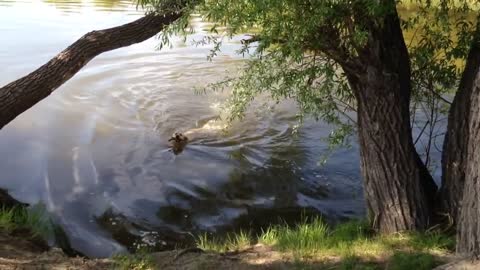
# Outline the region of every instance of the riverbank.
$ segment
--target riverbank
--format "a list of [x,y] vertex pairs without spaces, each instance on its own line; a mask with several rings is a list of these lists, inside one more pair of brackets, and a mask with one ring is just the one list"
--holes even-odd
[[[60,250],[56,249],[40,253],[28,252],[15,243],[13,249],[9,251],[9,255],[16,254],[13,258],[4,257],[3,250],[0,256],[0,269],[10,270],[28,269],[83,270],[91,269],[96,270],[126,269],[131,270],[151,270],[155,269],[170,270],[198,270],[221,269],[244,270],[284,270],[288,269],[303,270],[317,269],[322,270],[331,270],[335,269],[344,270],[364,270],[385,269],[392,270],[432,269],[432,262],[427,256],[413,253],[396,257],[372,259],[355,257],[345,258],[334,256],[321,259],[314,256],[300,259],[292,252],[281,252],[272,247],[261,244],[254,245],[242,250],[222,253],[211,251],[202,251],[195,249],[169,251],[151,254],[116,257],[112,259],[95,260],[80,258],[69,258]],[[440,270],[454,270],[458,269],[469,270],[479,269],[480,265],[474,265],[468,262],[455,263],[434,268]],[[433,265],[435,265],[452,260],[451,254],[434,255]]]
[[78,257],[69,257],[60,248],[51,248],[45,239],[49,238],[53,232],[53,228],[41,211],[34,208],[27,209],[28,205],[20,202],[11,197],[7,191],[0,189],[0,269],[5,270],[53,269],[85,270],[90,269],[96,270],[111,269],[113,265],[112,260],[106,259],[95,260]]
[[73,258],[66,255],[62,250],[57,248],[47,249],[43,249],[29,238],[25,236],[14,236],[3,233],[0,233],[0,269],[5,270],[38,270],[42,269],[55,270],[96,270],[113,269],[112,261],[108,259],[89,259],[78,257]]
[[461,269],[468,270],[479,269],[480,265],[467,262],[457,263],[457,259],[454,255],[454,238],[437,231],[432,231],[424,233],[406,233],[387,236],[380,236],[373,233],[365,222],[357,221],[350,221],[330,228],[321,219],[315,218],[303,222],[295,226],[280,225],[271,227],[258,235],[252,235],[246,232],[239,232],[220,239],[209,236],[203,236],[198,239],[196,248],[149,254],[139,254],[128,257],[117,257],[114,261],[119,269],[132,269],[143,270],[152,269],[173,270],[177,269],[190,270],[222,269],[245,270],[269,269],[274,270],[294,269],[311,270],[315,269],[364,270],[384,269],[391,270],[428,270],[435,269],[450,270]]
[[246,269],[366,269],[378,269],[401,270],[406,269],[429,270],[453,260],[452,252],[454,245],[453,238],[438,232],[397,234],[389,236],[379,236],[373,233],[365,222],[353,221],[330,227],[317,217],[292,227],[281,225],[271,227],[259,235],[253,236],[245,232],[239,232],[221,240],[206,236],[200,238],[197,244],[200,249],[184,253],[176,251],[153,256],[152,261],[157,264],[158,269]]
[[[67,256],[59,249],[44,250],[24,236],[18,237],[0,233],[0,269],[30,269],[109,270],[113,269],[144,270],[160,269],[165,270],[196,270],[219,269],[248,270],[322,269],[353,269],[360,270],[387,269],[391,270],[432,269],[437,266],[455,260],[450,249],[442,247],[446,243],[437,236],[429,236],[425,238],[417,238],[404,235],[380,239],[351,239],[334,247],[308,251],[306,247],[313,244],[308,242],[294,250],[279,243],[275,245],[268,245],[263,243],[247,244],[242,237],[222,243],[208,242],[203,245],[210,245],[209,249],[194,248],[185,250],[176,250],[149,254],[141,253],[130,255],[115,256],[110,259],[90,259],[77,257],[73,258]],[[472,265],[467,263],[459,267],[458,264],[438,269],[450,270],[459,269],[478,269],[479,265]],[[426,243],[415,243],[420,239],[426,240]],[[299,239],[298,244],[304,240]]]
[[[268,269],[369,269],[408,270],[412,269],[429,270],[456,260],[453,254],[454,238],[436,231],[424,233],[409,233],[386,236],[379,236],[370,231],[367,223],[359,221],[352,221],[331,227],[318,218],[307,219],[295,226],[279,225],[271,227],[256,235],[246,232],[238,232],[219,239],[208,235],[197,238],[197,246],[189,249],[168,251],[155,253],[139,252],[133,255],[120,255],[107,259],[91,259],[79,257],[68,257],[61,249],[48,247],[47,243],[42,239],[47,231],[40,216],[26,211],[24,205],[10,197],[6,192],[0,190],[0,258],[0,269],[69,269],[73,270],[94,269],[126,269],[141,270],[158,269],[167,270],[182,269],[186,270],[219,269],[247,270]],[[479,269],[480,265],[466,264],[461,268],[456,264],[445,269]]]

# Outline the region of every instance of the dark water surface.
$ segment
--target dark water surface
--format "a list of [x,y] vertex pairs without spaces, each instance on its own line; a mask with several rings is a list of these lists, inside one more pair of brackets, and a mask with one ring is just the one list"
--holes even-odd
[[[95,59],[52,95],[0,131],[0,187],[7,188],[15,198],[30,203],[43,202],[54,217],[64,228],[74,248],[92,256],[107,256],[142,243],[154,243],[168,247],[177,241],[191,239],[190,232],[221,232],[234,229],[262,226],[280,218],[297,218],[302,208],[313,209],[334,220],[362,215],[363,211],[357,147],[336,152],[324,167],[316,165],[328,148],[322,139],[332,129],[321,122],[307,121],[296,137],[291,135],[297,111],[293,102],[284,102],[273,111],[257,113],[262,100],[252,108],[243,122],[234,124],[227,134],[222,132],[223,123],[215,120],[228,93],[213,93],[206,96],[195,94],[194,89],[236,72],[243,60],[234,53],[240,46],[239,37],[225,44],[221,54],[212,63],[205,60],[211,46],[192,46],[192,40],[199,40],[209,27],[198,18],[192,18],[192,26],[199,31],[185,41],[175,39],[173,48],[160,51],[154,50],[159,41],[152,39],[140,44],[106,53]],[[32,71],[88,31],[123,24],[142,16],[129,1],[37,1],[33,0],[17,1],[0,0],[0,86]],[[168,150],[167,139],[175,131],[193,130],[193,139],[184,152],[176,156]]]

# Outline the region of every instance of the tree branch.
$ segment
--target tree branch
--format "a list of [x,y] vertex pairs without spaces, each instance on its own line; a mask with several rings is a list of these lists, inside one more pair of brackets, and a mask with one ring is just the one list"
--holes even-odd
[[0,88],[0,129],[17,117],[19,115],[49,95],[55,90],[72,77],[91,60],[98,55],[104,52],[132,45],[143,41],[152,37],[179,18],[183,14],[179,13],[172,13],[161,15],[152,13],[132,22],[120,26],[107,29],[89,32],[82,37],[41,67],[29,74]]

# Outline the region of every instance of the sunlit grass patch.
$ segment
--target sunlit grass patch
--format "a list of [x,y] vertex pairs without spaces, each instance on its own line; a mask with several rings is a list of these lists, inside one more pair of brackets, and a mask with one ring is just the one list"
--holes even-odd
[[153,251],[150,247],[142,247],[135,250],[135,252],[131,254],[127,253],[122,253],[116,254],[111,257],[112,263],[112,268],[115,270],[153,270],[158,269],[157,265],[152,255]]
[[353,221],[341,224],[332,229],[327,226],[321,219],[317,218],[310,222],[301,223],[294,227],[282,226],[274,226],[267,230],[259,237],[259,241],[265,244],[274,246],[280,250],[329,256],[348,256],[346,255],[381,257],[388,256],[399,250],[437,253],[448,252],[453,246],[453,238],[439,233],[407,233],[384,236],[374,234],[370,231],[367,223],[360,221]]
[[144,252],[138,252],[132,255],[128,254],[123,254],[115,255],[111,258],[113,262],[113,269],[118,270],[153,270],[157,269],[156,265],[152,257],[148,253]]
[[369,237],[368,227],[364,222],[358,221],[354,221],[338,225],[333,229],[329,228],[320,218],[316,218],[310,221],[305,221],[293,227],[280,225],[269,228],[258,238],[261,243],[273,246],[282,251],[289,251],[306,255],[322,255],[329,256],[333,254],[343,256],[354,254],[356,249],[368,253],[379,249],[377,243],[373,243]]
[[427,252],[433,254],[442,254],[446,253],[454,248],[454,238],[450,236],[441,233],[435,232],[425,233],[412,232],[408,233],[400,233],[388,236],[380,236],[376,237],[386,248],[392,251],[396,250],[400,250],[414,252]]
[[453,237],[436,232],[420,233],[399,233],[391,235],[377,235],[370,230],[368,223],[361,221],[352,221],[338,225],[332,228],[319,218],[315,218],[310,220],[306,220],[294,226],[282,225],[272,226],[255,237],[250,234],[242,232],[236,235],[230,235],[222,240],[212,238],[204,235],[198,239],[197,246],[205,250],[220,252],[245,249],[252,243],[260,243],[271,247],[275,250],[288,254],[300,265],[308,266],[311,261],[325,262],[336,269],[384,269],[386,265],[390,269],[431,269],[430,266],[439,264],[439,258],[452,251],[454,244]]
[[203,234],[197,238],[197,247],[202,248],[200,249],[220,252],[224,252],[240,250],[247,248],[252,245],[252,237],[250,233],[243,231],[238,232],[240,233],[229,234],[225,237],[221,239],[207,236],[209,234]]
[[46,213],[44,209],[41,205],[30,208],[20,207],[20,206],[7,209],[8,208],[0,208],[0,230],[9,234],[14,232],[23,231],[29,231],[32,237],[40,237],[46,239],[53,235],[53,231],[52,224]]
[[299,224],[295,227],[280,225],[271,227],[264,232],[259,238],[259,242],[269,245],[274,246],[283,251],[295,251],[299,252],[310,251],[314,252],[319,250],[323,250],[327,241],[328,241],[329,230],[326,224],[319,219],[314,219],[311,223],[305,222]]

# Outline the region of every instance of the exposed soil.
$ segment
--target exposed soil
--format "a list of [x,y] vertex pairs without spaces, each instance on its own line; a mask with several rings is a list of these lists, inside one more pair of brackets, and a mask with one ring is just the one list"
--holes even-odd
[[26,233],[16,232],[15,235],[10,235],[0,232],[0,269],[5,270],[30,270],[50,269],[54,270],[67,269],[71,270],[104,269],[112,269],[110,260],[91,260],[78,257],[74,258],[67,257],[62,250],[54,248],[52,249],[48,249],[44,242],[38,239],[33,239]]
[[[164,252],[153,254],[154,260],[159,269],[166,270],[206,270],[213,269],[252,270],[289,270],[294,269],[317,270],[324,270],[345,269],[340,267],[341,259],[337,257],[324,258],[321,260],[316,260],[315,258],[298,260],[291,254],[279,252],[274,250],[270,247],[259,244],[248,249],[238,252],[223,254],[207,252],[198,252],[194,250],[192,252],[174,251]],[[446,257],[444,261],[450,261],[450,263],[436,268],[434,270],[480,270],[480,262],[474,262],[469,260]],[[376,262],[358,262],[359,269],[390,269],[388,263],[379,258]],[[360,263],[363,267],[370,266],[374,266],[374,268],[361,268]]]
[[435,268],[435,270],[479,270],[480,268],[480,261],[474,261],[466,259],[467,260],[463,259],[464,260],[457,260],[447,264]]
[[159,269],[166,270],[196,270],[219,269],[244,270],[258,270],[263,269],[267,270],[293,269],[294,260],[291,256],[275,251],[268,247],[263,245],[258,245],[240,252],[235,252],[223,254],[208,252],[202,252],[194,251],[190,252],[178,251],[172,251],[153,254],[153,258]]
[[[191,251],[187,250],[168,251],[151,254],[152,258],[156,265],[155,269],[170,270],[198,270],[221,269],[244,270],[256,270],[293,269],[295,262],[289,255],[283,254],[272,250],[266,246],[258,245],[241,252],[235,252],[223,254],[195,250]],[[48,251],[41,251],[33,244],[29,241],[24,239],[2,235],[0,238],[0,269],[5,270],[41,270],[45,269],[60,270],[85,270],[89,269],[98,270],[114,269],[114,265],[112,261],[108,259],[98,259],[94,260],[77,257],[73,258],[68,257],[59,249],[52,249]]]

